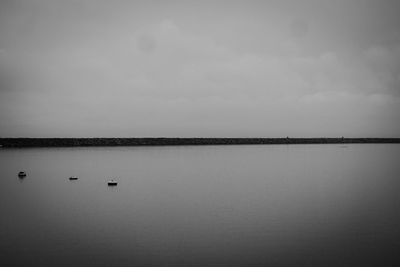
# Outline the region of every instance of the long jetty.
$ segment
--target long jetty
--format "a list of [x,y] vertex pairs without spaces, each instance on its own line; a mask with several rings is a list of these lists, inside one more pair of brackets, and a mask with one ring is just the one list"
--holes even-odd
[[362,143],[400,143],[400,138],[314,138],[235,138],[167,138],[162,137],[158,138],[0,138],[0,147],[6,148],[10,147],[66,147],[95,146],[167,146],[190,145],[257,145],[280,144],[339,144]]

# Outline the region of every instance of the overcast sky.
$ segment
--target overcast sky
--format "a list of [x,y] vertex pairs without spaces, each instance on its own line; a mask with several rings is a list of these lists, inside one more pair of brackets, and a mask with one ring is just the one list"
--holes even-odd
[[283,136],[302,137],[336,136],[369,137],[400,137],[400,1],[331,0],[283,1],[140,1],[73,0],[69,1],[46,0],[0,0],[0,137],[279,137]]

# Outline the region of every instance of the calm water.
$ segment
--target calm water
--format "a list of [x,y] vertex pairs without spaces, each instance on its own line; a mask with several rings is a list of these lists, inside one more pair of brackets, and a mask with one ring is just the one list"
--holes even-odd
[[[65,266],[285,266],[393,266],[400,248],[400,145],[370,144],[344,145],[305,145],[146,147],[31,149],[0,149],[0,261],[9,265],[42,266],[46,265]],[[106,180],[114,177],[120,182],[116,188],[107,187]],[[16,176],[19,170],[25,170],[28,176],[22,180]],[[80,176],[79,181],[68,181],[70,175]]]

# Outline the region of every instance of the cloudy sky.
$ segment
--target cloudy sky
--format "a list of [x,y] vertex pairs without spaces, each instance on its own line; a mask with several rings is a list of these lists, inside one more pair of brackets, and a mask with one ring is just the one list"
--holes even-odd
[[132,1],[80,0],[63,1],[51,0],[1,0],[0,5],[0,137],[203,137],[279,137],[283,136],[304,137],[335,136],[370,137],[400,137],[400,3],[396,1],[339,0],[273,1]]

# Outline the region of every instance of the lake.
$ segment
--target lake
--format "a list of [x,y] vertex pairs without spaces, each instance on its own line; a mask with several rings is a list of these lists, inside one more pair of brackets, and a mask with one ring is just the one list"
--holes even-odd
[[[5,266],[251,266],[394,266],[400,245],[400,144],[326,144],[322,145],[261,145],[213,146],[35,148],[29,149],[0,149],[0,262]],[[119,182],[117,187],[107,187],[107,180],[114,178]],[[28,173],[24,179],[16,175],[22,170]],[[76,182],[67,179],[73,175],[80,177]]]

